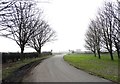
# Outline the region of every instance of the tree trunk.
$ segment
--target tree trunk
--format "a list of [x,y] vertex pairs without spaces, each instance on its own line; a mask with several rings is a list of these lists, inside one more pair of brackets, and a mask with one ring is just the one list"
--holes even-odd
[[24,48],[25,47],[21,46],[21,54],[20,59],[23,60],[24,58]]
[[115,43],[115,39],[114,41],[117,52],[118,57],[120,60],[120,50],[119,43],[118,45],[116,41]]
[[[111,60],[114,60],[113,55],[112,51],[113,53],[112,46],[113,48],[112,44],[112,40],[111,35],[110,33],[110,38],[109,45],[110,47],[109,51],[111,58]],[[111,27],[110,30],[111,32]]]
[[120,59],[120,53],[119,48],[117,49],[118,59]]
[[110,50],[111,61],[112,60],[114,60],[112,50]]
[[38,51],[37,49],[38,55],[39,56],[41,56],[41,47],[39,47]]
[[99,48],[97,51],[99,59],[101,59],[100,52]]
[[96,52],[94,50],[94,55],[96,58]]
[[24,48],[21,48],[21,54],[23,54],[24,50]]

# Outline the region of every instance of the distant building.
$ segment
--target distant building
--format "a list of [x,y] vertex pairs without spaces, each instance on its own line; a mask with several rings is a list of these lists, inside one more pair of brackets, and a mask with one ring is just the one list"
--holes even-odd
[[81,53],[81,49],[76,49],[75,53]]

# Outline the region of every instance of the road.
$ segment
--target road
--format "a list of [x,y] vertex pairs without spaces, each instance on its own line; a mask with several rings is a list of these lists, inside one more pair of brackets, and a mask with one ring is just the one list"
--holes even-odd
[[75,68],[72,66],[71,66],[63,60],[63,54],[59,55],[56,55],[52,57],[45,60],[34,68],[26,77],[25,75],[23,82],[111,82],[107,80],[106,79],[100,78],[96,76],[91,75],[81,70],[79,70]]

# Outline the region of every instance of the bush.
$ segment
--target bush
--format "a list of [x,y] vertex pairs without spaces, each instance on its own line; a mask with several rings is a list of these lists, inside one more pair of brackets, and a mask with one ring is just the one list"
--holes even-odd
[[[34,52],[30,53],[24,53],[22,56],[21,53],[2,53],[2,63],[16,62],[17,61],[21,59],[19,58],[25,58],[23,59],[28,58],[34,58],[38,57],[38,53]],[[42,53],[41,57],[42,56],[52,55],[52,53],[50,52],[42,52]]]

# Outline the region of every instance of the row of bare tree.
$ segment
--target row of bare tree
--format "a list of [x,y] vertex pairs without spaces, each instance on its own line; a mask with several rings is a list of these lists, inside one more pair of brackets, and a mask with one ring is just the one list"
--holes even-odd
[[56,35],[55,36],[55,32],[43,18],[42,20],[42,13],[40,9],[36,8],[36,2],[32,0],[33,1],[29,0],[11,0],[7,1],[5,0],[1,0],[0,3],[0,35],[7,38],[14,40],[19,46],[21,50],[21,53],[24,53],[24,50],[26,46],[29,46],[33,48],[40,54],[41,54],[41,47],[47,42],[54,40]]
[[90,24],[89,25],[88,31],[86,32],[86,36],[85,43],[86,41],[85,48],[93,52],[95,56],[98,55],[99,59],[101,58],[100,53],[101,51],[106,50],[110,53],[111,60],[114,60],[113,51],[114,50],[116,50],[119,60],[120,58],[120,1],[115,1],[117,2],[105,2],[104,7],[101,9],[99,9],[98,15],[97,15],[95,20],[91,20]]

